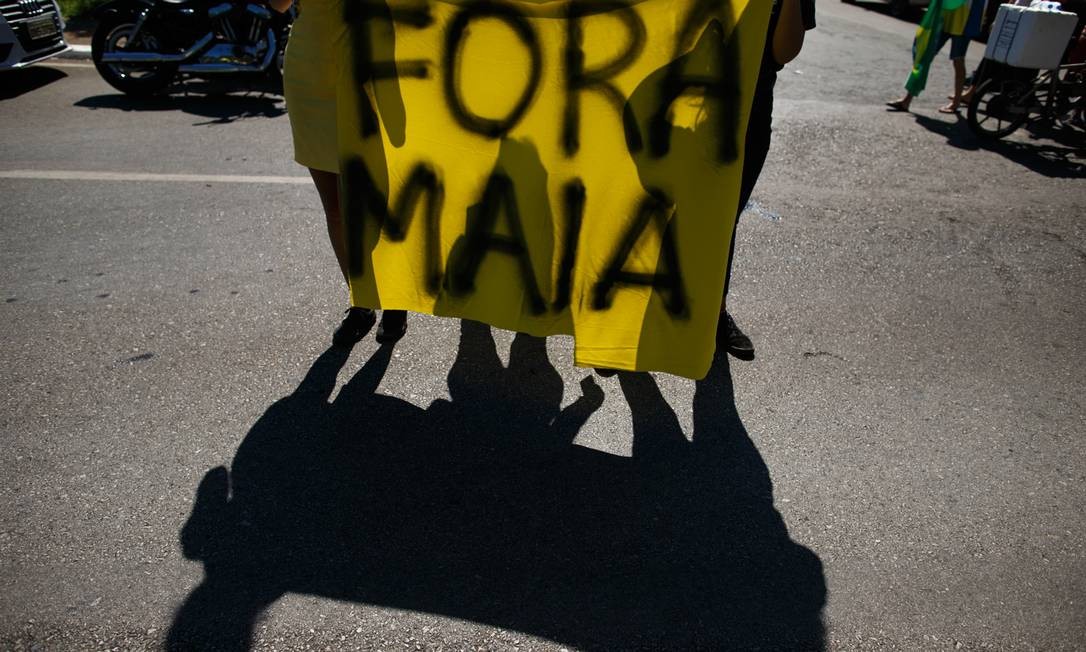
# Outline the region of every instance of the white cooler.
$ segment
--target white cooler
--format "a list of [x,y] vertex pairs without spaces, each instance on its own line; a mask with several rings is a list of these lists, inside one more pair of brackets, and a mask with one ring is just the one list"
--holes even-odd
[[1054,69],[1058,67],[1077,23],[1077,14],[1060,11],[1045,11],[1007,4],[1002,4],[999,9],[991,31],[984,56],[991,60],[1017,67],[1035,69]]

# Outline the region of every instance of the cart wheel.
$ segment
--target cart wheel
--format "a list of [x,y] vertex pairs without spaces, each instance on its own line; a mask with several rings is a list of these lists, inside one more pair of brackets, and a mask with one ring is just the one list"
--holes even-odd
[[991,78],[981,83],[974,93],[967,110],[968,123],[974,134],[983,139],[1000,139],[1015,131],[1028,120],[1033,99],[1032,85],[1021,80]]
[[1056,115],[1062,115],[1080,108],[1086,107],[1086,70],[1079,67],[1060,68],[1057,74],[1062,73],[1059,78],[1059,92],[1056,97]]

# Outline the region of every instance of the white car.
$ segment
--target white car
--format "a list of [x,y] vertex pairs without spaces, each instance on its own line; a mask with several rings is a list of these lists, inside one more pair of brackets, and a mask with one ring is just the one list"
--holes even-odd
[[16,68],[28,65],[58,54],[70,49],[63,36],[64,23],[56,0],[0,0],[0,69]]

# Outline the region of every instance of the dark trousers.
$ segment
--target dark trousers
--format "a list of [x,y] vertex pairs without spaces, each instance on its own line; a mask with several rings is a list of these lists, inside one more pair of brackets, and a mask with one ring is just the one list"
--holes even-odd
[[764,165],[770,148],[772,117],[772,93],[760,97],[756,96],[748,124],[744,152],[744,159],[740,191],[736,217],[736,224],[732,234],[728,252],[728,262],[723,297],[726,298],[729,290],[733,264],[736,236],[739,218],[750,198]]

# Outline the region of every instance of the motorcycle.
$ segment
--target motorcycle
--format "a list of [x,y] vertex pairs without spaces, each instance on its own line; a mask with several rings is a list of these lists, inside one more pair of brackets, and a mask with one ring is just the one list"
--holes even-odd
[[94,11],[98,23],[92,38],[92,59],[99,73],[114,88],[132,96],[147,96],[162,90],[180,75],[206,77],[227,74],[251,73],[275,76],[281,75],[284,53],[295,9],[281,15],[257,1],[234,0],[217,3],[206,0],[111,0]]

